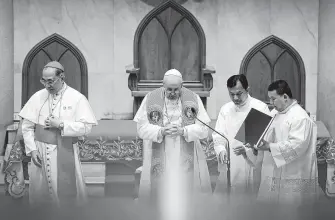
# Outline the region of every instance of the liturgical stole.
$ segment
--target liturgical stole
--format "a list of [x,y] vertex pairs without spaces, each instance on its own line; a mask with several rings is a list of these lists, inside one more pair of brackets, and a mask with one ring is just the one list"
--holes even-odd
[[[165,103],[165,99],[164,88],[159,88],[148,94],[147,101],[147,116],[150,123],[156,125],[163,127],[163,111]],[[181,92],[182,116],[182,127],[196,123],[195,122],[195,118],[191,114],[198,114],[198,102],[196,94],[190,90],[182,87]],[[162,175],[165,169],[165,146],[164,141],[161,143],[153,142],[152,145],[151,172],[151,178],[152,188],[156,182],[158,178]],[[180,135],[180,156],[183,169],[186,172],[193,178],[194,166],[194,142],[186,142],[184,137]]]

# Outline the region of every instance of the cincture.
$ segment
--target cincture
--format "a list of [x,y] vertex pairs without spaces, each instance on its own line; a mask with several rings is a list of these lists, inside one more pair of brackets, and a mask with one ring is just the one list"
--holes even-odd
[[35,137],[36,141],[37,141],[49,144],[56,145],[57,145],[57,132],[61,133],[59,132],[61,131],[55,129],[49,128],[51,129],[45,129],[42,125],[36,124],[35,131]]

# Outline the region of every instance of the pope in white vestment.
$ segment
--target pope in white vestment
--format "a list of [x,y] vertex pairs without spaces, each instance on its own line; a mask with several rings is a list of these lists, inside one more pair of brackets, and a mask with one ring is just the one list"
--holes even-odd
[[22,124],[22,132],[25,145],[26,154],[32,157],[32,161],[29,170],[30,181],[29,188],[29,196],[30,204],[38,206],[45,204],[53,204],[60,205],[64,202],[71,205],[80,202],[84,202],[87,198],[86,188],[79,157],[77,142],[79,136],[83,136],[89,133],[93,126],[97,125],[97,121],[86,97],[79,92],[67,85],[64,81],[64,67],[58,62],[54,61],[49,63],[44,67],[41,83],[46,87],[32,95],[19,114],[23,119]]
[[[189,192],[200,192],[211,194],[211,187],[208,169],[205,155],[201,146],[199,140],[208,137],[208,129],[192,116],[195,116],[204,122],[208,124],[210,120],[199,96],[190,90],[182,87],[182,76],[178,70],[173,69],[166,72],[163,82],[164,86],[149,93],[144,99],[134,119],[137,124],[138,135],[143,141],[143,163],[139,193],[139,201],[143,198],[158,198],[159,194],[164,194],[162,199],[167,203],[170,202],[182,209],[181,201],[184,197],[185,189],[181,186],[186,186]],[[173,213],[177,213],[179,209],[174,209]],[[168,218],[166,212],[164,218]]]
[[307,204],[312,204],[318,199],[319,192],[316,151],[317,130],[316,125],[311,119],[306,112],[292,97],[291,91],[287,83],[281,79],[272,83],[268,89],[268,94],[271,102],[275,107],[272,113],[274,116],[273,122],[262,144],[257,148],[264,153],[262,168],[262,179],[259,190],[258,199],[267,203],[281,204],[286,206],[295,207]]
[[[227,81],[227,87],[232,101],[222,106],[216,122],[215,130],[221,133],[229,140],[231,169],[231,194],[230,199],[237,203],[236,199],[241,198],[243,202],[247,195],[256,195],[258,189],[260,178],[260,165],[262,164],[257,163],[257,157],[251,149],[245,148],[243,143],[235,139],[235,136],[242,125],[251,108],[253,108],[266,114],[270,113],[267,104],[250,96],[248,92],[248,82],[245,75],[232,75]],[[222,201],[227,199],[227,168],[225,164],[225,157],[227,157],[227,143],[225,139],[216,133],[213,133],[214,148],[219,160],[219,168],[220,174],[215,188],[214,195]]]

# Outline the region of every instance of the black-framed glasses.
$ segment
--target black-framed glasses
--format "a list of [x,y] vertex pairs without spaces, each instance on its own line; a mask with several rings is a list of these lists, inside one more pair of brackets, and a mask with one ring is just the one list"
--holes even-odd
[[40,79],[41,85],[42,83],[45,87],[47,85],[52,86],[58,81],[61,79],[59,78],[56,79],[51,81],[52,80],[47,81],[43,79]]
[[243,95],[248,93],[246,92],[240,92],[238,93],[230,93],[228,94],[232,97],[237,96],[239,98]]

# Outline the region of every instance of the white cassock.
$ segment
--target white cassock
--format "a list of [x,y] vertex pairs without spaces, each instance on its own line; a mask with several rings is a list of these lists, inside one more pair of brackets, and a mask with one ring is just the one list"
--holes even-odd
[[[166,171],[176,169],[176,165],[179,164],[180,154],[181,136],[172,137],[170,136],[161,137],[160,132],[161,126],[150,124],[147,115],[147,95],[143,101],[134,119],[137,124],[137,129],[139,137],[143,140],[143,164],[140,185],[139,198],[146,197],[150,192],[151,183],[150,183],[152,146],[152,142],[160,143],[165,142]],[[198,189],[207,194],[211,194],[211,185],[208,168],[204,152],[200,144],[195,144],[194,151],[194,188]],[[168,123],[181,125],[182,107],[180,100],[177,105],[170,102],[172,101],[165,98],[165,102],[164,109],[167,109],[163,116],[163,124],[165,127]],[[185,126],[184,135],[186,142],[198,141],[198,140],[206,138],[208,135],[208,128],[197,121],[193,124]],[[199,96],[197,95],[198,110],[199,109],[197,117],[205,123],[209,123],[210,119],[205,109]]]
[[[233,148],[244,144],[234,138],[252,107],[255,109],[266,114],[270,114],[267,104],[248,95],[248,97],[244,105],[240,106],[235,105],[232,101],[222,106],[216,124],[215,129],[229,139],[230,150],[231,170],[231,199],[237,199],[238,196],[244,196],[248,194],[254,194],[260,181],[260,168],[261,164],[257,163],[257,156],[254,155],[251,149],[247,149],[247,156],[240,155],[238,156],[233,153]],[[227,182],[226,165],[219,164],[220,173],[214,193],[220,200],[226,198],[227,188]],[[214,149],[218,156],[222,151],[226,151],[226,141],[219,135],[213,132]]]
[[[31,151],[38,150],[41,156],[42,164],[42,168],[37,167],[32,161],[29,171],[30,180],[29,191],[29,199],[31,205],[37,205],[51,202],[60,205],[57,187],[58,180],[57,163],[58,159],[57,154],[59,150],[56,144],[49,144],[36,140],[36,128],[39,126],[45,126],[45,120],[51,114],[59,118],[64,123],[64,127],[61,133],[62,138],[71,137],[78,137],[86,135],[90,132],[93,126],[97,125],[97,121],[86,97],[79,92],[64,83],[62,88],[57,94],[52,95],[45,89],[40,90],[33,95],[25,105],[18,116],[23,117],[22,130],[25,145],[26,155],[31,156]],[[77,202],[85,202],[87,198],[86,188],[79,157],[79,152],[77,144],[73,142],[74,164],[74,168],[77,196]]]
[[260,201],[270,202],[297,207],[303,204],[310,204],[315,202],[319,195],[319,191],[317,165],[316,149],[317,133],[317,129],[316,125],[301,106],[295,100],[294,103],[281,113],[274,110],[271,112],[275,117],[267,135],[264,139],[274,144],[270,147],[270,151],[263,151],[264,155],[262,167],[262,179],[259,190],[258,197]]

